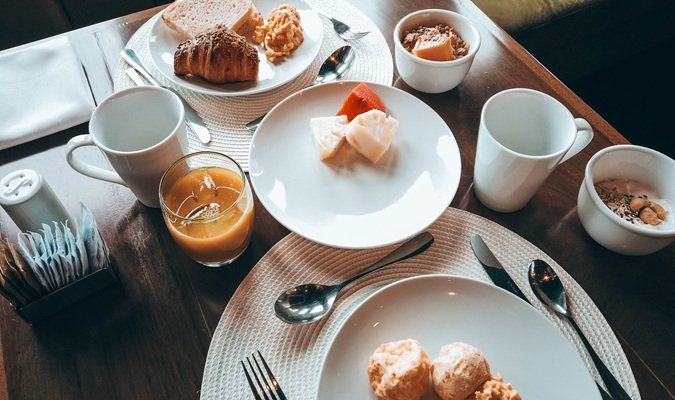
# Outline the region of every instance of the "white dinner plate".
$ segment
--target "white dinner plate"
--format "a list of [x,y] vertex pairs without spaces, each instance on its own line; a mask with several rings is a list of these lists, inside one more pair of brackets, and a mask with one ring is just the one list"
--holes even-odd
[[273,108],[261,123],[252,140],[249,158],[249,169],[252,185],[262,204],[275,219],[292,231],[317,243],[340,248],[373,248],[395,243],[419,233],[435,221],[448,206],[456,193],[461,173],[461,162],[458,146],[451,131],[439,115],[419,99],[399,89],[372,83],[367,84],[382,98],[390,115],[398,120],[400,124],[394,142],[376,165],[359,156],[347,160],[338,158],[325,161],[320,160],[309,124],[311,118],[335,115],[350,92],[359,82],[338,82],[308,88],[291,96]]
[[272,9],[283,3],[294,5],[298,9],[304,37],[304,41],[292,54],[279,64],[271,63],[265,56],[262,46],[257,46],[260,61],[257,81],[220,84],[213,84],[201,79],[187,76],[176,76],[173,71],[173,60],[178,44],[187,39],[167,26],[162,20],[160,15],[155,16],[152,25],[148,43],[150,55],[155,65],[165,77],[177,85],[193,91],[211,95],[224,96],[233,96],[254,94],[270,90],[286,83],[295,78],[308,68],[316,57],[321,47],[323,36],[323,26],[319,16],[305,0],[293,0],[282,2],[274,0],[258,0],[254,3],[265,19]]
[[[454,342],[465,342],[477,347],[486,357],[492,371],[498,373],[518,391],[523,399],[567,400],[572,399],[601,399],[600,394],[583,361],[566,337],[545,317],[532,307],[513,295],[497,287],[478,281],[450,275],[427,275],[405,279],[394,283],[376,292],[355,309],[338,331],[328,351],[321,370],[317,398],[322,400],[339,399],[376,399],[369,385],[367,370],[370,355],[381,343],[413,337],[420,342],[432,360],[437,357],[442,346]],[[439,399],[431,387],[422,399]]]

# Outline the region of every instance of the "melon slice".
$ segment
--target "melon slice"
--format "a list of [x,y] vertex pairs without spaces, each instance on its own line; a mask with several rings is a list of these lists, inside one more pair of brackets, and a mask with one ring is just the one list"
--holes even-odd
[[386,113],[386,108],[382,100],[369,86],[364,83],[361,83],[352,90],[340,109],[337,113],[337,115],[346,115],[349,121],[353,120],[358,115],[374,109],[379,110]]
[[389,148],[394,139],[398,126],[398,121],[392,117],[388,117],[383,111],[373,109],[357,116],[345,127],[345,135],[348,143],[362,155],[373,163],[377,163],[382,156]]
[[449,37],[441,35],[433,40],[428,40],[418,41],[411,52],[418,57],[432,61],[449,61],[454,60],[454,51],[451,40]]
[[314,141],[319,152],[320,159],[323,160],[333,157],[338,151],[345,141],[344,131],[348,121],[346,116],[342,115],[338,116],[311,118],[310,123],[310,128],[312,129]]

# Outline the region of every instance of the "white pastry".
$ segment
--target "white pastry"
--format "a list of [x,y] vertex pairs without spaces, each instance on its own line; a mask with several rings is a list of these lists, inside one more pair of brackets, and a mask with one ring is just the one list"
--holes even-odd
[[498,374],[493,374],[490,379],[482,384],[475,393],[475,400],[522,400],[522,399],[518,392],[514,389],[510,383],[504,382],[502,377]]
[[489,365],[484,355],[476,348],[468,344],[460,342],[456,342],[442,347],[439,357],[432,361],[431,372],[433,386],[436,392],[442,400],[464,400],[471,395],[485,382],[491,377]]
[[426,352],[419,342],[413,339],[408,339],[381,344],[374,352],[369,361],[368,372],[371,387],[378,399],[399,400],[417,400],[427,391],[429,384],[429,359]]

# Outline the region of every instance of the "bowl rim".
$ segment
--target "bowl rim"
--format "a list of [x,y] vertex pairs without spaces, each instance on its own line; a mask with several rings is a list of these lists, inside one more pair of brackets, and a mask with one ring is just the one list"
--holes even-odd
[[669,160],[675,164],[675,160],[656,150],[642,146],[627,144],[615,145],[604,148],[594,154],[588,162],[585,169],[583,182],[591,200],[596,207],[604,215],[611,221],[632,233],[642,236],[665,239],[675,237],[675,225],[669,229],[656,229],[640,225],[632,224],[615,214],[600,198],[594,186],[592,171],[594,164],[603,156],[609,153],[628,150],[651,154],[657,157]]
[[[395,49],[402,53],[407,58],[412,61],[423,65],[441,68],[464,64],[472,61],[480,46],[481,42],[481,37],[477,28],[471,22],[468,18],[463,15],[453,11],[433,8],[435,9],[423,9],[408,14],[399,20],[394,29],[393,36]],[[464,24],[475,34],[476,39],[475,43],[470,43],[469,51],[466,56],[456,59],[448,61],[437,61],[427,60],[414,55],[403,48],[400,36],[401,26],[407,21],[413,17],[424,13],[450,16],[458,18]]]

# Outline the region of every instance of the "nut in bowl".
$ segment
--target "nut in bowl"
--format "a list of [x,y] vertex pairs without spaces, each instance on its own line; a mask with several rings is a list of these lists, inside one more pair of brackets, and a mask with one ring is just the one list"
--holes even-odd
[[675,241],[675,216],[673,212],[675,203],[675,161],[660,152],[644,147],[632,145],[617,145],[600,150],[589,160],[578,196],[577,204],[580,221],[588,233],[594,240],[610,250],[625,255],[645,255],[658,251]]
[[394,30],[393,36],[395,49],[395,61],[399,73],[404,82],[414,89],[427,93],[440,93],[448,91],[459,85],[466,75],[480,46],[480,37],[478,31],[466,17],[451,11],[439,9],[428,9],[414,12],[409,14],[399,21]]

